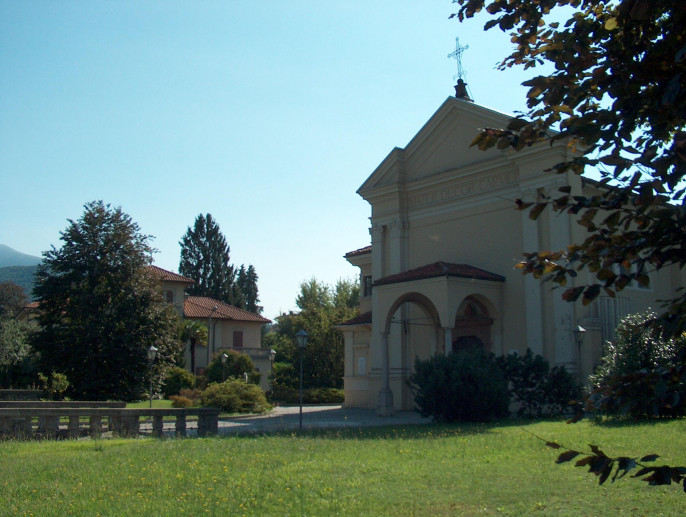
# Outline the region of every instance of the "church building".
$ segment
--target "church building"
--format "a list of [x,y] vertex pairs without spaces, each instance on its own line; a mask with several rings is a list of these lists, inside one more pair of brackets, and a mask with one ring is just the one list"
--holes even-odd
[[[602,343],[611,338],[616,325],[625,314],[661,307],[657,300],[670,298],[684,282],[684,275],[677,267],[650,274],[650,287],[628,286],[614,298],[602,296],[589,306],[562,301],[562,291],[514,268],[525,252],[562,249],[585,238],[585,229],[576,223],[576,217],[545,210],[536,221],[529,218],[529,210],[516,211],[516,200],[535,201],[543,196],[559,197],[560,187],[571,187],[572,194],[592,194],[598,184],[571,173],[557,174],[545,170],[570,157],[565,143],[536,145],[520,151],[493,148],[485,152],[469,145],[483,127],[505,128],[512,117],[473,102],[458,90],[457,97],[449,97],[404,148],[394,148],[356,192],[371,204],[371,245],[346,253],[345,258],[360,269],[360,316],[339,326],[345,340],[345,406],[377,409],[380,414],[390,414],[395,410],[415,407],[408,382],[416,358],[426,359],[435,354],[446,354],[475,345],[495,354],[524,353],[527,348],[545,357],[551,365],[563,365],[583,382],[600,358]],[[580,273],[579,284],[594,280],[590,274]]]

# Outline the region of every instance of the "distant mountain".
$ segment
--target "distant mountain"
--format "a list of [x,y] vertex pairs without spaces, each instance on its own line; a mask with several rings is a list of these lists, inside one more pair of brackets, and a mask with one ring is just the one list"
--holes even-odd
[[32,292],[37,265],[33,265],[31,266],[16,266],[0,267],[0,283],[4,283],[11,282],[23,288],[26,295],[31,301],[33,299]]
[[33,256],[19,252],[3,244],[0,244],[0,268],[10,266],[34,266],[38,264],[42,261],[42,258]]

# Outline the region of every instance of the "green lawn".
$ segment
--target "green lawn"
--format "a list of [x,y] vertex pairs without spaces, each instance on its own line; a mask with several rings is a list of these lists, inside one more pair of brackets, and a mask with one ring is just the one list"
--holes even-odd
[[[200,439],[119,439],[91,441],[0,442],[0,515],[64,516],[69,515],[256,515],[369,515],[574,515],[686,515],[686,496],[680,486],[650,487],[637,479],[624,479],[598,487],[597,478],[570,464],[555,465],[558,453],[519,428],[520,422],[503,422],[495,425],[427,426],[311,432],[299,436],[288,434],[257,437],[227,437]],[[522,423],[531,432],[574,448],[597,443],[611,456],[657,453],[670,465],[686,465],[686,420],[631,425],[582,423],[571,425],[555,422]]]
[[[154,399],[152,402],[152,407],[162,409],[168,409],[172,407],[172,401],[167,399]],[[142,409],[146,409],[150,407],[150,400],[143,400],[145,401],[131,402],[127,403],[126,407],[129,408]]]

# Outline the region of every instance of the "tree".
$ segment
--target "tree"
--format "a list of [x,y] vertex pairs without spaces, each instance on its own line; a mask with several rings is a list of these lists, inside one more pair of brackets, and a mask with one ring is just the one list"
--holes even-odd
[[[548,277],[562,286],[584,268],[595,274],[596,282],[567,289],[562,297],[570,302],[582,298],[584,305],[592,302],[603,290],[611,297],[631,282],[648,283],[648,272],[671,266],[683,267],[686,262],[684,233],[686,221],[684,177],[686,165],[686,43],[682,37],[686,29],[686,8],[682,0],[624,0],[613,2],[589,0],[455,0],[461,7],[456,15],[461,22],[485,8],[492,17],[483,27],[511,31],[516,50],[499,65],[501,69],[519,65],[527,69],[546,63],[554,65],[554,72],[526,81],[529,112],[514,119],[506,129],[486,128],[472,143],[483,149],[491,147],[520,149],[541,142],[565,142],[574,151],[571,158],[554,166],[552,172],[582,174],[588,166],[599,170],[601,193],[592,196],[572,195],[569,188],[562,188],[559,197],[534,203],[519,200],[519,209],[529,209],[533,220],[548,206],[557,211],[581,216],[578,222],[589,232],[583,243],[572,244],[565,250],[528,252],[519,266],[525,273]],[[670,331],[676,334],[686,329],[686,291],[668,303],[663,318],[671,324]],[[552,16],[570,5],[575,10],[565,23],[551,22]]]
[[247,269],[242,264],[236,276],[236,286],[237,296],[240,300],[238,307],[257,314],[261,314],[263,307],[258,305],[259,300],[258,293],[258,288],[257,284],[258,276],[253,265],[248,265]]
[[230,250],[225,237],[210,213],[206,215],[200,214],[196,217],[193,229],[189,227],[180,242],[181,248],[181,255],[179,269],[180,274],[190,278],[196,283],[187,290],[190,295],[205,296],[233,305],[235,297],[234,290],[235,272],[233,266],[229,263],[230,257]]
[[[304,367],[303,383],[306,388],[341,388],[343,384],[343,339],[335,327],[341,323],[356,316],[359,311],[359,287],[356,282],[341,280],[332,288],[313,278],[300,284],[300,292],[296,299],[297,306],[301,309],[299,313],[284,314],[276,318],[276,323],[265,337],[265,346],[272,348],[277,352],[276,362],[298,365],[300,356],[295,344],[295,334],[302,329],[308,331],[309,337],[303,358]],[[287,373],[289,379],[293,379],[291,374]]]
[[214,357],[206,369],[205,375],[209,383],[220,383],[231,377],[242,380],[244,379],[244,374],[248,374],[249,383],[259,384],[261,375],[255,368],[251,358],[246,354],[238,352],[234,350],[229,350],[224,352],[227,356],[225,363],[222,360],[222,354],[219,354]]
[[148,390],[149,370],[147,351],[153,344],[158,350],[153,373],[156,385],[181,346],[176,334],[178,316],[174,309],[163,301],[160,288],[144,267],[151,262],[150,236],[142,235],[137,224],[119,208],[112,208],[100,201],[85,204],[83,216],[77,221],[69,220],[69,226],[59,235],[63,246],[43,252],[44,260],[38,269],[34,292],[40,303],[39,321],[40,327],[33,344],[40,357],[41,370],[47,372],[54,371],[67,375],[71,396],[89,400],[98,399],[136,400]]
[[21,365],[30,355],[29,339],[29,329],[27,325],[12,318],[0,317],[0,368],[2,368],[0,379],[0,386],[5,387],[13,386],[18,376],[14,370],[17,366]]
[[190,342],[191,372],[195,375],[195,369],[196,347],[198,343],[205,345],[208,340],[208,331],[206,326],[197,321],[185,319],[181,321],[180,335],[180,339],[182,343]]
[[0,283],[0,318],[5,317],[14,317],[20,310],[26,306],[28,299],[23,289],[13,282]]

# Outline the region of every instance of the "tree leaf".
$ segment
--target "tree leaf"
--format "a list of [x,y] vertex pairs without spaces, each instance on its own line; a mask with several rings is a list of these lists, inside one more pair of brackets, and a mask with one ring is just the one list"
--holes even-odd
[[610,19],[609,17],[605,23],[605,29],[609,31],[616,29],[618,25],[616,17],[611,17]]
[[545,208],[546,208],[547,204],[545,203],[538,203],[530,210],[529,215],[529,219],[534,220],[536,220]]

